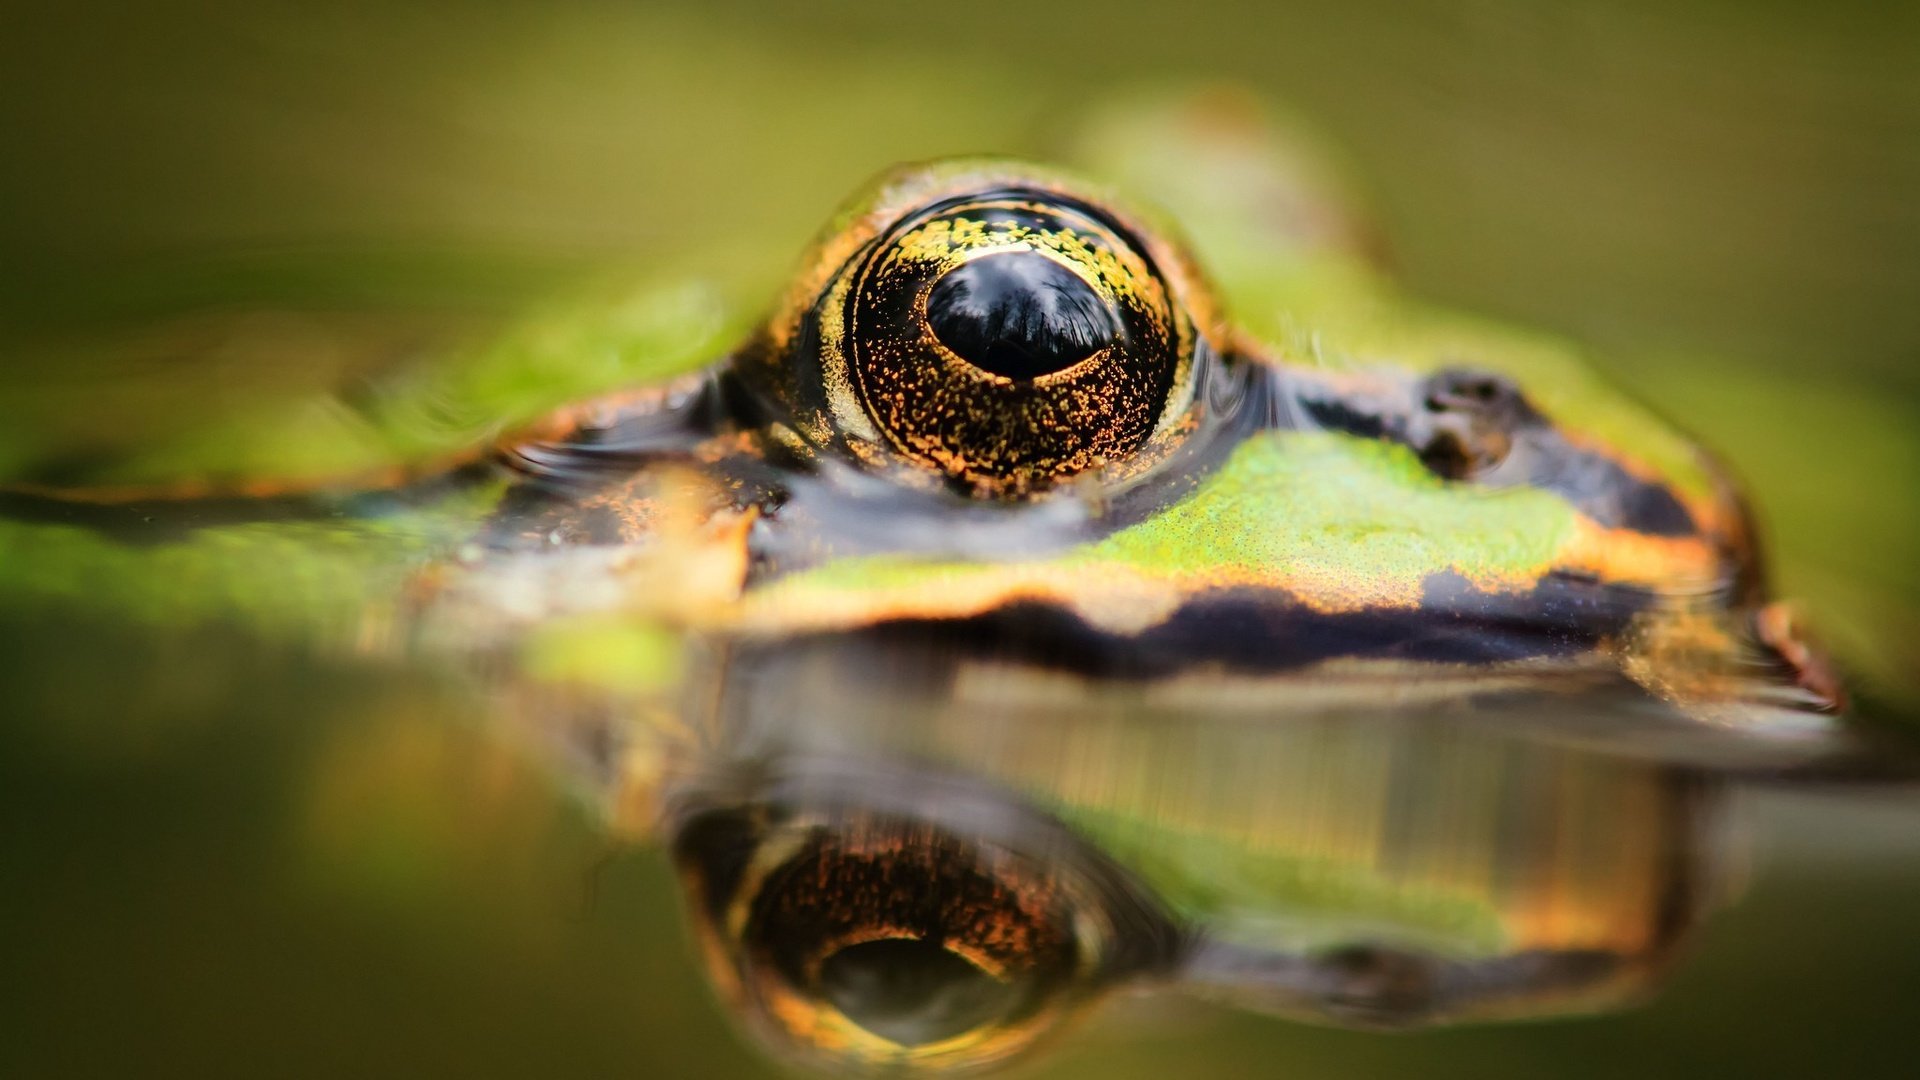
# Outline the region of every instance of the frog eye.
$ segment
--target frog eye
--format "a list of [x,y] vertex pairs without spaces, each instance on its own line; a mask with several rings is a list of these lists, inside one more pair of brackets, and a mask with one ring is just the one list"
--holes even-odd
[[1070,889],[1035,860],[984,844],[966,842],[925,823],[880,817],[863,817],[838,823],[783,827],[759,845],[715,916],[708,956],[756,1025],[787,1049],[834,1063],[940,1069],[988,1064],[1022,1050],[1060,1018],[1097,946],[1076,914]]
[[1015,185],[935,199],[901,215],[852,258],[814,311],[824,379],[837,426],[850,441],[889,448],[974,493],[1020,494],[1094,468],[1128,461],[1175,422],[1190,402],[1196,340],[1194,325],[1147,242],[1103,208],[1058,192]]

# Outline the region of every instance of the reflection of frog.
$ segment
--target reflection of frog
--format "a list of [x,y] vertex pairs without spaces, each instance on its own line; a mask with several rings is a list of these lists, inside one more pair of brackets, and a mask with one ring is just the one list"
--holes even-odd
[[[1702,770],[1528,738],[1414,704],[1226,702],[1118,686],[1103,693],[1049,697],[988,680],[935,689],[873,674],[903,667],[884,645],[844,644],[730,659],[715,723],[666,770],[667,833],[689,889],[691,916],[710,970],[730,1005],[777,1050],[817,1064],[946,1068],[988,1065],[1015,1056],[1116,990],[1180,991],[1304,1021],[1373,1028],[1587,1012],[1615,1007],[1650,990],[1725,890],[1724,780]],[[1507,722],[1545,727],[1579,710],[1617,719],[1633,709],[1597,694],[1575,703],[1507,700]]]
[[[1721,476],[1690,444],[1589,377],[1555,345],[1408,305],[1375,281],[1324,208],[1264,221],[1260,183],[1214,191],[1241,219],[1193,224],[1223,272],[1219,294],[1164,228],[1078,178],[1021,163],[970,161],[893,172],[834,221],[769,319],[722,357],[625,310],[538,320],[462,371],[429,372],[315,421],[308,415],[155,456],[161,467],[41,475],[13,507],[61,524],[0,534],[7,588],[63,591],[158,618],[215,610],[285,627],[340,618],[356,646],[398,640],[511,654],[514,685],[619,693],[668,683],[682,638],[727,655],[723,685],[769,658],[845,649],[875,680],[961,704],[984,685],[1000,696],[958,716],[981,750],[1000,716],[1071,711],[1110,689],[1202,703],[1163,711],[1161,731],[1219,707],[1275,725],[1264,769],[1339,772],[1286,740],[1370,738],[1359,725],[1462,709],[1569,738],[1617,739],[1627,720],[1666,719],[1650,754],[1723,755],[1742,733],[1818,735],[1840,700],[1835,680],[1763,589],[1744,515]],[[1023,1043],[1066,998],[1142,976],[1176,977],[1289,1012],[1380,1023],[1511,1011],[1636,983],[1699,913],[1696,775],[1540,752],[1549,794],[1598,784],[1600,804],[1643,806],[1642,834],[1609,833],[1606,812],[1568,811],[1599,847],[1632,841],[1614,864],[1583,848],[1517,855],[1472,830],[1392,857],[1490,852],[1486,874],[1385,870],[1308,828],[1284,840],[1296,815],[1368,813],[1364,791],[1351,803],[1262,804],[1259,784],[1222,784],[1238,823],[1072,791],[1070,747],[1021,758],[1040,772],[1017,785],[1044,810],[1003,795],[1004,762],[926,806],[913,785],[874,804],[831,789],[799,798],[733,775],[736,765],[798,769],[785,746],[653,755],[616,711],[615,744],[636,749],[638,787],[675,799],[674,834],[719,971],[789,1039],[865,1059],[983,1059]],[[547,416],[420,424],[607,353],[625,386]],[[1446,736],[1430,734],[1381,775],[1416,804],[1393,813],[1436,822],[1492,787],[1447,784]],[[864,756],[868,736],[824,754],[865,797],[949,775]],[[1228,739],[1216,771],[1092,747],[1087,769],[1168,768],[1164,782],[1202,787],[1240,757]],[[723,696],[718,724],[688,728],[735,741],[739,714],[823,731],[833,701],[786,713]],[[1618,876],[1588,890],[1510,889],[1489,879],[1544,870],[1538,857]],[[979,900],[905,923],[871,889]],[[1303,932],[1253,924],[1350,900],[1355,909]],[[273,495],[273,521],[235,524],[236,495]],[[45,490],[76,478],[102,482],[87,512]],[[766,891],[770,882],[804,880],[794,859],[839,890]],[[371,477],[401,481],[395,493],[337,495]],[[1387,741],[1358,751],[1357,768],[1384,767]],[[1551,812],[1524,798],[1494,816]],[[956,993],[931,1014],[901,1004]],[[1208,173],[1203,157],[1165,193]]]

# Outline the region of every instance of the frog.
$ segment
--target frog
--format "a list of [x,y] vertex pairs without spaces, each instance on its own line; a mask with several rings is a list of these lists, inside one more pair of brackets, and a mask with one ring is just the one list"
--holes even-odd
[[[720,364],[553,415],[496,451],[517,479],[485,542],[504,556],[444,584],[470,601],[552,571],[551,548],[698,550],[679,562],[640,559],[636,579],[601,595],[628,612],[640,592],[651,617],[752,645],[826,635],[973,641],[1009,660],[1099,679],[1276,678],[1313,682],[1374,677],[1486,687],[1503,673],[1525,682],[1621,677],[1703,716],[1837,714],[1845,698],[1789,607],[1767,598],[1749,516],[1726,473],[1684,438],[1590,385],[1576,407],[1513,373],[1528,349],[1443,325],[1421,327],[1418,353],[1365,343],[1339,362],[1318,338],[1311,357],[1234,325],[1175,233],[1084,178],[1025,162],[965,159],[886,173],[834,218],[771,315]],[[535,584],[561,610],[582,598]]]
[[[1216,287],[1178,227],[1084,176],[1012,160],[971,159],[902,168],[881,177],[834,216],[767,317],[718,357],[701,352],[713,337],[661,347],[628,309],[571,311],[534,321],[472,366],[482,373],[502,355],[652,349],[613,390],[520,422],[485,417],[407,441],[393,435],[410,413],[460,410],[460,373],[356,403],[371,440],[297,416],[270,416],[248,433],[279,455],[209,467],[191,444],[147,456],[188,474],[158,484],[64,477],[57,465],[9,484],[15,499],[147,508],[266,499],[307,518],[385,519],[393,532],[485,555],[426,568],[407,589],[467,597],[494,623],[531,592],[553,613],[609,606],[688,630],[760,638],[918,629],[1028,643],[1092,674],[1166,678],[1188,668],[1261,674],[1384,661],[1460,671],[1614,669],[1663,697],[1713,707],[1757,685],[1738,676],[1756,661],[1790,673],[1796,706],[1838,713],[1841,685],[1788,606],[1768,597],[1749,516],[1726,472],[1682,435],[1583,369],[1562,345],[1407,302],[1369,265],[1344,210],[1286,175],[1205,193],[1251,201],[1243,216],[1293,214],[1252,258],[1230,253],[1231,287]],[[675,587],[517,588],[554,569],[517,555],[551,549],[675,550],[642,573]],[[441,510],[437,529],[393,522],[383,490]],[[308,463],[331,440],[374,462],[354,471]]]
[[[1161,701],[1158,729],[1253,721],[1282,730],[1467,716],[1567,748],[1592,744],[1658,762],[1626,777],[1681,849],[1699,848],[1694,777],[1756,760],[1773,770],[1846,752],[1845,686],[1793,607],[1770,594],[1750,515],[1724,467],[1674,428],[1594,375],[1565,344],[1407,299],[1381,270],[1368,233],[1266,136],[1181,116],[1148,159],[1105,162],[1177,211],[1159,211],[1088,174],[1011,158],[963,158],[889,169],[835,214],[759,319],[720,317],[698,289],[647,287],[540,312],[471,355],[320,409],[243,420],[132,461],[28,463],[8,486],[7,589],[76,604],[106,601],[150,619],[233,618],[260,631],[489,674],[523,726],[542,728],[621,834],[666,844],[686,876],[691,916],[717,986],[773,1040],[840,1064],[969,1068],[1022,1053],[1096,992],[1173,970],[1287,1015],[1367,1026],[1522,1012],[1660,967],[1702,909],[1696,874],[1661,877],[1683,900],[1634,911],[1643,941],[1575,952],[1566,942],[1486,930],[1511,913],[1481,906],[1473,963],[1405,910],[1370,911],[1400,929],[1382,939],[1248,944],[1219,931],[1219,912],[1177,898],[1190,874],[1142,871],[1195,837],[1143,833],[1152,822],[958,755],[913,744],[902,760],[870,753],[885,725],[814,754],[867,791],[953,791],[956,806],[1028,823],[1012,839],[903,801],[792,806],[759,783],[789,753],[755,750],[765,724],[816,732],[875,684],[887,716],[923,699],[976,736],[1002,715],[1073,714],[1093,703]],[[856,939],[831,936],[769,975],[756,893],[739,863],[786,868],[797,851],[849,866],[882,851],[922,884],[972,880],[997,897],[989,918],[1035,951],[995,959],[957,939],[932,962],[968,987],[995,964],[1047,972],[1044,994],[970,998],[932,1035],[835,999],[819,965],[869,942],[929,940],[856,909]],[[1112,917],[1109,951],[1080,951],[1059,928]],[[799,671],[788,716],[763,702],[767,671]],[[831,915],[844,896],[788,897],[789,921]],[[816,658],[832,657],[836,694],[806,697]],[[1053,856],[1090,871],[1066,885],[1043,869]],[[499,409],[498,385],[540,390]],[[581,378],[583,356],[621,358]]]

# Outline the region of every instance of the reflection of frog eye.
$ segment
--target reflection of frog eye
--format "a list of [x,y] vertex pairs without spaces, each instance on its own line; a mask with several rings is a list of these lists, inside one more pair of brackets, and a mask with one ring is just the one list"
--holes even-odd
[[1191,400],[1196,340],[1194,325],[1147,242],[1101,209],[1065,194],[1016,185],[933,199],[895,219],[847,262],[814,311],[823,379],[836,424],[851,442],[890,448],[974,492],[1018,494],[1097,467],[1124,462],[1176,425]]
[[1100,955],[1089,919],[1077,917],[1074,890],[1037,861],[996,847],[966,843],[923,823],[863,817],[833,825],[784,825],[759,841],[745,862],[729,870],[710,860],[718,853],[742,851],[730,824],[710,823],[683,837],[680,851],[705,893],[709,960],[751,1020],[791,1048],[840,1063],[946,1068],[987,1064],[1019,1051],[1058,1020]]

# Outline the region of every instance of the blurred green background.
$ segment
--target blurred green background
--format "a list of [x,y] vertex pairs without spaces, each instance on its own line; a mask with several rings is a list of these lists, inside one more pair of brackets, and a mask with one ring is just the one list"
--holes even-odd
[[[1404,278],[1419,293],[1588,341],[1622,381],[1722,451],[1752,487],[1785,580],[1889,702],[1909,700],[1920,644],[1920,5],[1853,3],[1065,3],[978,1],[961,6],[281,3],[11,4],[0,14],[0,452],[98,453],[271,399],[333,386],[366,356],[197,354],[174,339],[132,355],[94,347],[133,325],[233,307],[383,306],[405,324],[394,357],[483,331],[537,295],[616,266],[699,273],[770,288],[834,203],[873,170],[900,159],[987,150],[1044,156],[1085,115],[1142,88],[1224,81],[1285,102],[1340,143]],[[682,940],[669,875],[653,855],[616,850],[554,784],[470,722],[478,704],[430,678],[276,651],[213,629],[158,642],[121,627],[38,610],[0,612],[0,672],[11,714],[0,734],[0,950],[8,975],[0,1075],[753,1075],[765,1069],[710,1004]],[[1897,1075],[1920,996],[1920,843],[1911,818],[1870,800],[1835,806],[1771,796],[1757,808],[1775,842],[1751,899],[1709,930],[1703,952],[1652,1009],[1606,1020],[1392,1038],[1312,1031],[1188,1008],[1142,1009],[1082,1033],[1049,1068],[1055,1075]]]

